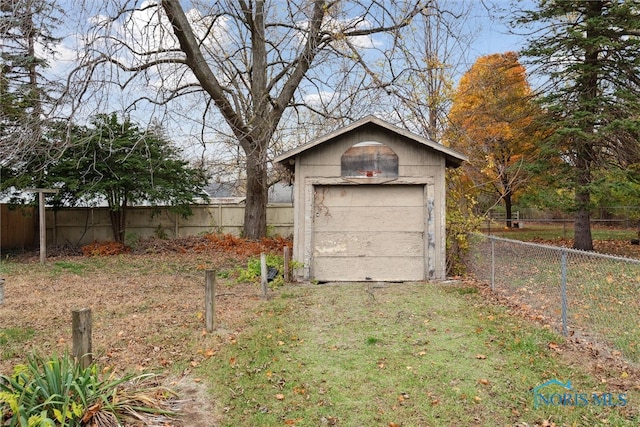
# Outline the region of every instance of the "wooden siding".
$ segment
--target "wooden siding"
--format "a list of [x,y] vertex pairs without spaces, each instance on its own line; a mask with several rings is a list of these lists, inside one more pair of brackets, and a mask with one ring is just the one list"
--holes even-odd
[[[423,215],[413,215],[411,222],[415,221],[425,234],[423,240],[425,247],[421,255],[425,260],[418,280],[444,278],[446,266],[445,235],[445,157],[430,149],[415,143],[400,135],[373,128],[368,128],[339,136],[307,151],[300,153],[295,159],[295,182],[294,239],[293,257],[305,266],[296,273],[304,278],[320,280],[317,274],[322,266],[316,266],[314,261],[316,240],[323,238],[314,231],[315,199],[314,187],[321,185],[335,185],[339,187],[360,184],[367,187],[366,181],[357,183],[341,176],[341,155],[354,145],[361,142],[372,141],[383,143],[397,154],[399,165],[399,178],[370,186],[374,189],[389,186],[397,188],[403,186],[420,185],[428,194],[420,198],[423,208]],[[372,198],[367,203],[372,206],[379,202],[389,207],[397,206],[397,200],[385,200],[372,194]],[[334,263],[331,268],[335,271],[336,280],[347,280],[344,276],[336,278],[351,269],[341,269],[337,259],[333,259]],[[404,222],[408,222],[411,214],[395,211],[395,218],[404,218]],[[365,261],[359,259],[357,263],[366,269]],[[398,263],[398,269],[403,269],[402,265]],[[399,280],[397,276],[388,280]],[[414,277],[418,277],[417,269]],[[429,197],[430,204],[426,204]]]
[[424,186],[417,185],[359,186],[336,186],[315,186],[313,247],[312,272],[314,279],[321,281],[345,280],[350,281],[376,280],[381,281],[398,281],[421,280],[425,279],[424,249],[425,221]]

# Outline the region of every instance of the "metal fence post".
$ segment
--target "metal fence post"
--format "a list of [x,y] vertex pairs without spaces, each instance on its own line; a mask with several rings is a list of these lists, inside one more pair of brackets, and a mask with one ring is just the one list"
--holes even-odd
[[495,240],[491,238],[491,290],[495,292]]
[[568,308],[567,299],[567,290],[566,286],[567,278],[567,251],[563,249],[561,252],[561,300],[562,332],[564,336],[568,336],[567,321],[567,312]]

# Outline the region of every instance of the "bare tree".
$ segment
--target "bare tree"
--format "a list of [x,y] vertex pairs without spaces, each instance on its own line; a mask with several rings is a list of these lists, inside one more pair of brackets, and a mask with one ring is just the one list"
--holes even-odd
[[454,6],[441,0],[432,0],[412,22],[413,31],[398,44],[394,56],[388,56],[388,67],[394,83],[389,89],[396,97],[395,111],[403,126],[425,134],[434,141],[439,141],[448,125],[447,114],[450,107],[453,93],[453,80],[457,74],[461,74],[466,66],[474,27],[468,23],[473,4],[466,1],[456,2]]
[[419,1],[354,1],[350,2],[315,0],[278,2],[266,1],[225,0],[217,2],[192,2],[193,9],[186,11],[178,0],[164,0],[158,4],[122,0],[121,4],[108,3],[100,10],[88,11],[93,4],[83,3],[84,10],[94,15],[91,31],[86,33],[80,66],[71,74],[68,85],[77,110],[92,100],[103,104],[111,101],[92,97],[112,84],[129,92],[128,108],[146,108],[142,105],[168,105],[186,97],[199,103],[183,115],[192,118],[197,113],[204,124],[212,117],[222,117],[227,128],[245,155],[246,183],[245,237],[258,238],[266,233],[267,176],[269,147],[287,109],[311,105],[306,98],[309,93],[324,94],[322,102],[338,106],[354,94],[337,92],[335,88],[343,88],[345,79],[358,82],[347,86],[352,90],[383,86],[385,82],[373,81],[367,70],[369,62],[376,60],[380,45],[392,46],[399,34],[424,7]]

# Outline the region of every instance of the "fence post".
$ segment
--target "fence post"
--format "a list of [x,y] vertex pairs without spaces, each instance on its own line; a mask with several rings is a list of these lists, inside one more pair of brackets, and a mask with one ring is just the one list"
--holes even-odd
[[207,270],[205,274],[205,323],[207,332],[212,332],[215,328],[215,296],[216,274],[214,270]]
[[1,306],[4,302],[4,294],[5,280],[2,278],[0,278],[0,304]]
[[267,275],[266,255],[265,253],[261,253],[261,281],[262,295],[264,299],[267,299],[267,282],[268,284]]
[[75,359],[80,364],[83,369],[92,364],[92,348],[91,335],[92,331],[91,322],[91,311],[88,307],[81,309],[72,311],[72,327],[73,345],[72,352]]
[[567,251],[562,248],[561,255],[561,300],[562,332],[564,336],[568,336],[567,321],[567,313],[568,309],[567,296],[567,290],[566,286],[567,278]]
[[491,290],[495,292],[495,240],[491,238]]
[[284,274],[284,281],[287,283],[291,282],[290,281],[290,249],[288,246],[284,246],[284,258],[283,262]]

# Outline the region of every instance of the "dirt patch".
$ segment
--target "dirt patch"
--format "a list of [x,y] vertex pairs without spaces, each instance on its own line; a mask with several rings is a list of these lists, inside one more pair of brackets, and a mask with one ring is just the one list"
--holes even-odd
[[215,410],[214,405],[205,385],[201,382],[190,377],[184,377],[175,382],[169,382],[169,386],[179,395],[179,399],[176,405],[176,409],[180,414],[185,427],[215,427],[217,424],[214,416]]

